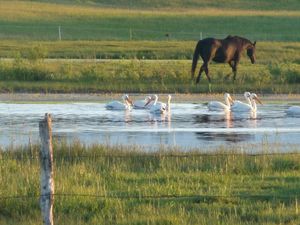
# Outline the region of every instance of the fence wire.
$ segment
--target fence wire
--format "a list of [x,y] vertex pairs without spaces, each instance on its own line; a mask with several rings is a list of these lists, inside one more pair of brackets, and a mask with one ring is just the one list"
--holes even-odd
[[[137,154],[129,155],[131,154],[125,155],[127,154],[115,155],[106,154],[100,155],[75,155],[73,156],[68,153],[64,153],[64,155],[54,155],[53,158],[54,160],[67,159],[94,158],[127,158],[142,158],[140,157],[147,158],[191,158],[214,157],[230,157],[235,156],[240,157],[238,156],[249,157],[255,157],[274,156],[278,156],[293,155],[297,157],[300,156],[300,152],[273,152],[275,153],[269,152],[270,153],[266,152],[267,153],[216,153],[212,154],[210,153],[188,154],[172,154],[166,155],[157,153],[150,155]],[[0,157],[0,161],[11,160],[40,160],[38,156],[34,154],[30,156],[28,152],[24,153],[22,153],[17,157],[4,156]]]
[[[226,33],[211,32],[203,30],[195,31],[188,31],[184,30],[180,31],[173,31],[166,29],[163,30],[159,29],[126,28],[121,27],[117,28],[101,27],[94,27],[84,26],[86,27],[67,25],[62,25],[58,26],[52,25],[24,25],[0,24],[0,39],[15,39],[38,40],[124,40],[122,41],[131,40],[184,40],[188,41],[197,40],[209,37],[224,38],[229,35]],[[273,41],[278,40],[299,41],[299,35],[292,33],[277,33],[240,33],[236,35],[246,36],[250,39],[262,41]]]
[[[55,197],[66,197],[75,198],[79,197],[86,198],[112,199],[130,200],[135,199],[139,200],[156,199],[160,200],[161,199],[188,199],[192,200],[197,199],[232,199],[236,198],[245,199],[283,199],[298,200],[300,197],[299,195],[289,195],[291,196],[285,195],[178,195],[174,194],[168,195],[108,195],[86,194],[64,193],[56,193],[52,195]],[[38,198],[46,196],[46,197],[50,197],[50,195],[16,195],[12,196],[0,196],[0,200],[19,199],[29,199]]]

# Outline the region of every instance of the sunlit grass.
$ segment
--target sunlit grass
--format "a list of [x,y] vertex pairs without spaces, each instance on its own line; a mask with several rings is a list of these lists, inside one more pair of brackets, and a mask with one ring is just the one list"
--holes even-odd
[[[208,7],[195,9],[191,8],[172,8],[172,10],[163,8],[161,9],[140,9],[130,8],[130,5],[126,8],[104,7],[96,7],[72,4],[65,4],[25,1],[1,1],[0,18],[7,20],[13,20],[17,21],[22,19],[33,20],[39,19],[40,20],[54,21],[60,18],[77,17],[99,18],[117,16],[123,17],[124,16],[128,17],[153,16],[193,16],[197,15],[214,17],[217,16],[268,16],[300,17],[300,12],[297,10],[294,11],[290,10],[260,10],[228,9],[212,8]],[[17,9],[18,13],[15,13]]]
[[88,6],[80,4],[66,4],[44,3],[28,1],[1,1],[0,14],[1,38],[25,40],[58,40],[58,27],[61,26],[63,40],[129,40],[130,38],[134,40],[166,40],[166,32],[171,40],[198,40],[202,31],[202,37],[207,37],[212,36],[220,38],[224,38],[229,34],[235,34],[248,37],[250,39],[266,40],[289,41],[299,41],[298,28],[300,15],[299,10],[256,10],[212,8],[202,7],[198,9],[193,8],[151,9],[134,9],[113,7],[109,8],[94,6]]

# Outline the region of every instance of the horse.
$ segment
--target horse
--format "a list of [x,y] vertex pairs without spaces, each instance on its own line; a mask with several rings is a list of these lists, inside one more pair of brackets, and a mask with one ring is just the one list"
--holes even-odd
[[[199,83],[202,72],[205,71],[206,76],[209,82],[209,90],[211,86],[211,79],[209,75],[208,64],[212,61],[219,63],[228,63],[232,69],[233,74],[233,81],[236,79],[237,69],[243,51],[247,49],[247,54],[250,59],[252,64],[256,62],[255,49],[256,41],[253,43],[249,40],[245,38],[237,36],[232,36],[230,35],[223,39],[208,38],[201,40],[199,40],[195,48],[193,57],[191,73],[192,79],[193,81],[198,59],[200,54],[203,61],[201,68],[200,68],[198,76],[196,80],[196,84]],[[229,74],[227,78],[231,75]]]

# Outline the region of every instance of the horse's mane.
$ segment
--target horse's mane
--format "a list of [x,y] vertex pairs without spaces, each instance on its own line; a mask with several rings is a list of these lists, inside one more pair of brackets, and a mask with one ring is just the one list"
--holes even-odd
[[242,41],[244,43],[251,43],[251,44],[253,43],[249,40],[245,38],[239,36],[233,35],[235,36],[229,35],[223,40],[235,39],[236,40]]

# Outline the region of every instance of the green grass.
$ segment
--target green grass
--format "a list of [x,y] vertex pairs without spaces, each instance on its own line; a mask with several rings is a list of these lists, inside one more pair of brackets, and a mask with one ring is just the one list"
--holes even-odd
[[[259,155],[240,154],[234,150],[223,149],[209,154],[201,153],[201,148],[185,154],[179,150],[163,149],[156,152],[146,152],[138,147],[115,147],[99,146],[85,147],[77,143],[69,145],[62,143],[55,143],[54,149],[55,193],[54,219],[56,224],[232,224],[299,224],[299,205],[300,175],[300,159],[299,154],[286,154],[274,155],[263,152]],[[0,190],[0,196],[33,196],[29,198],[0,198],[0,224],[41,224],[38,196],[40,192],[39,183],[39,176],[38,145],[30,148],[26,147],[10,149],[0,152],[0,169],[1,175]]]
[[[191,64],[190,60],[156,60],[152,61],[130,60],[117,60],[100,62],[90,61],[77,62],[60,60],[51,62],[38,61],[31,61],[20,59],[13,61],[0,63],[0,90],[3,92],[25,92],[84,93],[107,92],[118,93],[122,92],[133,93],[147,93],[151,92],[170,93],[189,93],[208,92],[208,83],[204,74],[199,86],[191,82],[190,71]],[[240,67],[236,82],[234,84],[231,80],[224,80],[225,76],[232,71],[228,65],[220,64],[215,64],[210,66],[211,75],[213,79],[212,84],[212,91],[220,93],[226,91],[232,93],[240,93],[244,91],[249,90],[261,93],[299,93],[300,73],[300,69],[299,64],[294,63],[284,64],[260,64],[254,65],[244,62]]]
[[[3,1],[0,10],[1,39],[34,40],[58,40],[58,26],[61,26],[63,40],[128,40],[131,38],[134,40],[166,40],[166,32],[170,35],[170,40],[196,40],[200,38],[200,32],[202,32],[202,38],[212,36],[222,38],[226,37],[228,34],[232,34],[244,36],[250,39],[280,41],[299,41],[300,33],[299,28],[300,18],[300,14],[296,7],[291,11],[278,10],[262,11],[257,8],[257,10],[232,9],[224,10],[220,7],[216,8],[201,8],[197,9],[191,8],[183,9],[180,7],[173,10],[154,10],[148,9],[138,10],[130,10],[127,8],[107,8],[86,6],[82,5],[41,3],[29,2]],[[205,4],[210,7],[206,1]],[[285,5],[281,2],[281,6]],[[15,11],[19,12],[17,15]]]

